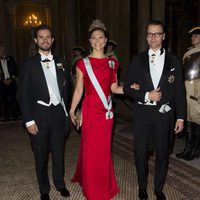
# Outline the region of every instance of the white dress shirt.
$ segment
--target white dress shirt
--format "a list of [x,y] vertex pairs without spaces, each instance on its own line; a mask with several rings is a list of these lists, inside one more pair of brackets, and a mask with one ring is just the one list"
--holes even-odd
[[[66,114],[66,111],[64,107],[64,102],[61,102],[61,97],[60,92],[58,86],[57,78],[56,73],[55,62],[53,59],[52,61],[53,57],[50,53],[48,56],[46,56],[41,53],[40,53],[41,55],[41,63],[42,67],[45,77],[47,85],[50,98],[50,100],[49,102],[45,102],[40,100],[37,101],[37,103],[42,105],[44,106],[48,106],[48,107],[52,105],[52,104],[55,106],[61,103]],[[36,123],[35,122],[34,120],[33,120],[26,123],[26,127],[30,126]],[[47,62],[42,62],[46,59],[50,60]]]
[[161,55],[161,51],[160,50],[154,51],[151,49],[149,49],[149,60],[150,72],[154,88],[155,89],[157,88],[162,74],[164,65],[165,57],[165,50]]
[[0,59],[1,60],[1,64],[4,75],[5,79],[9,79],[10,77],[10,75],[8,71],[7,60],[5,59]]
[[[157,88],[163,71],[165,59],[165,51],[164,49],[155,51],[151,49],[149,49],[148,56],[149,54],[149,59],[150,73],[154,88],[155,89]],[[145,104],[150,105],[157,105],[156,102],[150,102],[149,96],[149,92],[148,91],[145,95]]]

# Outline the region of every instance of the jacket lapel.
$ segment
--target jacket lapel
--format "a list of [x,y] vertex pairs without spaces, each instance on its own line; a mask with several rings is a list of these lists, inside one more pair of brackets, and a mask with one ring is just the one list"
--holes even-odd
[[59,65],[64,63],[60,62],[55,56],[54,60],[55,62],[55,66],[57,78],[58,87],[60,92],[60,95],[62,95],[63,85],[63,69],[62,71],[61,66],[59,69]]
[[148,51],[147,49],[144,53],[142,61],[143,59],[144,63],[143,65],[145,70],[145,78],[151,87],[152,88],[154,88],[150,72],[149,58]]
[[165,54],[165,58],[163,70],[160,80],[158,86],[159,87],[163,84],[165,83],[166,78],[170,71],[171,63],[169,57],[168,52],[164,51],[167,52]]
[[44,72],[42,68],[42,65],[40,61],[41,61],[41,57],[39,53],[36,55],[36,57],[35,64],[37,68],[37,75],[39,78],[40,84],[42,88],[43,86],[44,90],[41,91],[45,91],[47,92],[46,94],[50,99],[49,95],[48,88]]

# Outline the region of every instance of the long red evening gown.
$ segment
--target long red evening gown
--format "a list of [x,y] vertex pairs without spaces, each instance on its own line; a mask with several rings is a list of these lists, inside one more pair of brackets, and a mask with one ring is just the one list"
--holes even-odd
[[[83,194],[87,200],[109,200],[113,198],[119,191],[114,174],[114,170],[111,152],[111,143],[113,123],[113,119],[106,119],[105,115],[106,111],[94,87],[89,78],[84,65],[83,58],[76,64],[83,74],[84,78],[85,94],[82,105],[82,128],[80,149],[78,162],[75,174],[72,180],[74,182],[78,182],[82,187]],[[119,63],[115,59],[109,58],[95,58],[89,57],[90,62],[92,66],[93,71],[106,97],[110,96],[110,89],[112,83],[116,82],[116,73]]]

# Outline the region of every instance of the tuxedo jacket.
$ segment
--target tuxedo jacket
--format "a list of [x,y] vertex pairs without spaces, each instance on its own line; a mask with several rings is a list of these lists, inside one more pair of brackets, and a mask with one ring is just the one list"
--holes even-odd
[[[46,103],[49,103],[50,99],[48,88],[45,77],[42,67],[41,62],[41,57],[39,53],[24,62],[20,69],[19,77],[18,82],[18,96],[21,109],[24,123],[35,119],[35,114],[37,107],[38,109],[38,105],[37,101],[40,100]],[[64,61],[55,57],[54,57],[58,86],[60,93],[60,94],[64,101],[66,108],[68,108],[71,94],[71,88],[70,73],[69,68],[65,65]]]
[[[159,83],[158,87],[160,87],[160,91],[162,92],[162,96],[161,100],[157,103],[157,107],[158,113],[160,108],[163,104],[167,104],[172,108],[171,112],[176,114],[176,119],[185,119],[186,115],[186,107],[185,88],[183,78],[183,73],[180,62],[177,57],[166,51],[165,52],[165,58],[163,70]],[[145,51],[134,56],[130,65],[127,72],[127,76],[124,85],[124,90],[125,94],[132,98],[134,101],[134,105],[133,109],[137,108],[137,106],[150,106],[148,105],[141,105],[145,103],[144,101],[146,92],[150,92],[150,91],[154,90],[152,79],[150,73],[149,59],[148,50]],[[140,86],[140,90],[135,90],[129,87],[134,83],[138,83]]]
[[[6,56],[5,58],[7,61],[7,65],[8,71],[10,75],[10,78],[15,79],[16,79],[17,73],[17,66],[15,61],[13,57],[11,56]],[[2,67],[1,62],[0,63],[0,79],[1,81],[5,79],[5,78]]]

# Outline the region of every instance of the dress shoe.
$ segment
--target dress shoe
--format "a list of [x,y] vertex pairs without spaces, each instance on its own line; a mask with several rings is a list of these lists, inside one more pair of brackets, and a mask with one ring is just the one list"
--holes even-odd
[[194,156],[192,152],[188,152],[184,155],[183,156],[182,158],[187,161],[190,161],[194,159]]
[[181,153],[177,153],[176,156],[177,158],[186,160],[187,161],[193,160],[194,159],[194,155],[192,151],[186,148],[185,148],[183,152]]
[[180,159],[183,158],[184,153],[182,152],[183,153],[178,153],[177,152],[176,157]]
[[41,200],[50,200],[50,198],[48,194],[45,194],[41,195]]
[[194,154],[194,158],[199,158],[200,156],[200,150],[196,151]]
[[139,191],[139,195],[138,196],[140,200],[147,200],[148,198],[147,192],[146,189],[140,189]]
[[60,192],[61,196],[65,197],[69,197],[70,195],[69,191],[65,188],[61,189]]
[[156,200],[166,200],[166,198],[163,192],[155,192],[156,198]]

